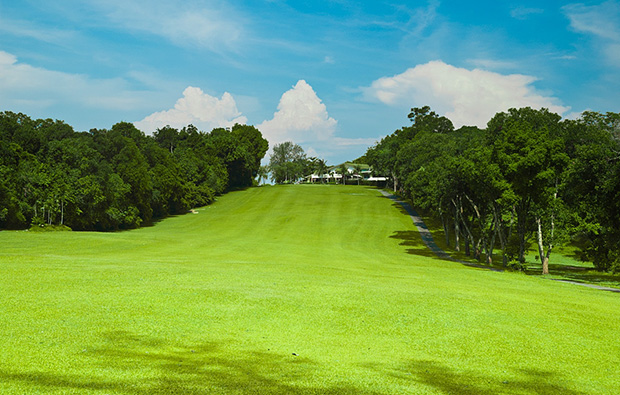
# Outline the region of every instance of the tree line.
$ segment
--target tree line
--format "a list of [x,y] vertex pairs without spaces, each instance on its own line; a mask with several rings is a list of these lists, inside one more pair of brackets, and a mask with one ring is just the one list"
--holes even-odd
[[76,230],[97,230],[102,231],[135,228],[171,214],[183,213],[194,207],[206,205],[214,201],[215,197],[230,190],[252,186],[258,174],[261,160],[267,152],[268,143],[254,126],[236,124],[231,130],[218,128],[208,132],[198,131],[192,124],[179,130],[168,126],[157,130],[152,136],[147,136],[130,123],[122,122],[116,124],[110,129],[92,129],[88,132],[77,132],[63,121],[47,119],[33,119],[22,113],[2,112],[0,116],[0,229],[19,229],[41,225],[64,225]]
[[578,120],[567,120],[545,109],[519,108],[496,114],[488,123],[486,129],[465,126],[456,130],[448,118],[440,116],[426,107],[413,108],[408,116],[412,124],[395,131],[367,150],[365,158],[375,171],[391,177],[394,190],[411,200],[416,206],[429,211],[441,219],[447,243],[457,250],[464,248],[465,253],[492,264],[494,250],[500,249],[503,265],[521,267],[530,245],[534,245],[544,273],[548,273],[549,262],[554,246],[570,241],[577,242],[582,259],[592,261],[598,270],[620,272],[620,113],[584,112]]

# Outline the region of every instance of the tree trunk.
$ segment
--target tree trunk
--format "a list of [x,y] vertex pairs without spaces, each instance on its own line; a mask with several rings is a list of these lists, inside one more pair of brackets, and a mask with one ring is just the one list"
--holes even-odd
[[507,241],[505,237],[504,230],[502,225],[503,221],[498,211],[497,207],[493,204],[493,213],[495,224],[496,235],[500,236],[499,237],[502,254],[502,263],[505,268],[507,265],[507,258],[506,253]]
[[457,201],[458,201],[460,207],[459,214],[460,219],[463,225],[463,227],[465,231],[465,252],[466,256],[470,256],[471,252],[470,251],[470,247],[474,247],[475,249],[475,241],[472,233],[464,218],[463,217],[462,203],[460,197],[459,197]]
[[394,193],[396,193],[398,188],[398,180],[394,172],[392,172],[393,184]]
[[542,269],[542,274],[545,275],[549,274],[549,267],[548,262],[549,264],[549,259],[547,255],[546,254],[543,260]]
[[477,217],[480,230],[480,237],[477,243],[474,242],[473,234],[468,230],[471,240],[472,246],[474,249],[474,258],[480,261],[481,254],[481,250],[480,246],[484,243],[486,246],[485,227],[482,221],[482,216],[477,206],[469,196],[465,194],[466,199],[469,201]]
[[[493,257],[492,259],[496,239],[500,225],[498,219],[496,207],[493,205],[492,207],[493,211],[493,215],[492,226],[490,230],[491,236],[488,244],[485,244],[485,249],[486,263],[491,266],[493,262]],[[501,233],[500,235],[500,243],[501,241]]]
[[544,250],[541,219],[542,218],[538,217],[536,218],[537,230],[537,241],[539,253],[539,257],[541,261],[542,265],[542,274],[544,275],[549,274],[548,265],[549,260],[548,255],[546,255]]
[[489,266],[493,264],[493,253],[497,231],[496,227],[493,231],[489,244],[486,247],[486,253],[485,251],[486,258],[486,262]]
[[455,251],[460,251],[460,242],[459,238],[460,234],[459,217],[459,208],[457,204],[453,199],[452,202],[455,208],[454,222],[455,236]]
[[442,222],[442,227],[443,227],[446,244],[449,248],[450,244],[449,233],[448,220],[443,213],[443,210],[439,209],[440,215]]

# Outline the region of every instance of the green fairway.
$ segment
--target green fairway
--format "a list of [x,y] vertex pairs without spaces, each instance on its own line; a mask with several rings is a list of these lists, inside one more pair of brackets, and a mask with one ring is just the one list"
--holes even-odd
[[0,232],[0,393],[203,394],[614,394],[620,387],[620,295],[512,272],[495,273],[437,259],[425,248],[409,216],[372,187],[295,185],[255,188],[227,194],[212,205],[198,209],[197,213],[169,218],[150,227],[118,233],[63,232]]

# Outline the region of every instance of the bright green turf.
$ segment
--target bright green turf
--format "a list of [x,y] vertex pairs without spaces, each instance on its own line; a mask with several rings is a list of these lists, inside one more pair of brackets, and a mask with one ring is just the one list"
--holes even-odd
[[620,388],[620,295],[513,273],[494,273],[432,258],[424,249],[410,219],[375,189],[353,186],[284,186],[256,188],[226,195],[215,204],[192,214],[167,219],[152,227],[120,233],[33,232],[0,232],[0,393],[35,393],[166,394],[174,393],[339,394],[612,394]]

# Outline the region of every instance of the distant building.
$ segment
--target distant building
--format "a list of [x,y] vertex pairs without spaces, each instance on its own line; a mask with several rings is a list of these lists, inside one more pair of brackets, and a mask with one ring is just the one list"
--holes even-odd
[[[363,182],[366,184],[375,184],[380,186],[387,182],[387,177],[373,176],[372,168],[366,164],[358,164],[350,162],[345,162],[347,182],[356,183]],[[327,173],[321,175],[313,173],[304,177],[303,178],[302,182],[311,183],[342,183],[342,179],[341,168],[343,164],[338,165],[329,167],[328,166]],[[359,173],[358,175],[357,169],[359,169]]]

